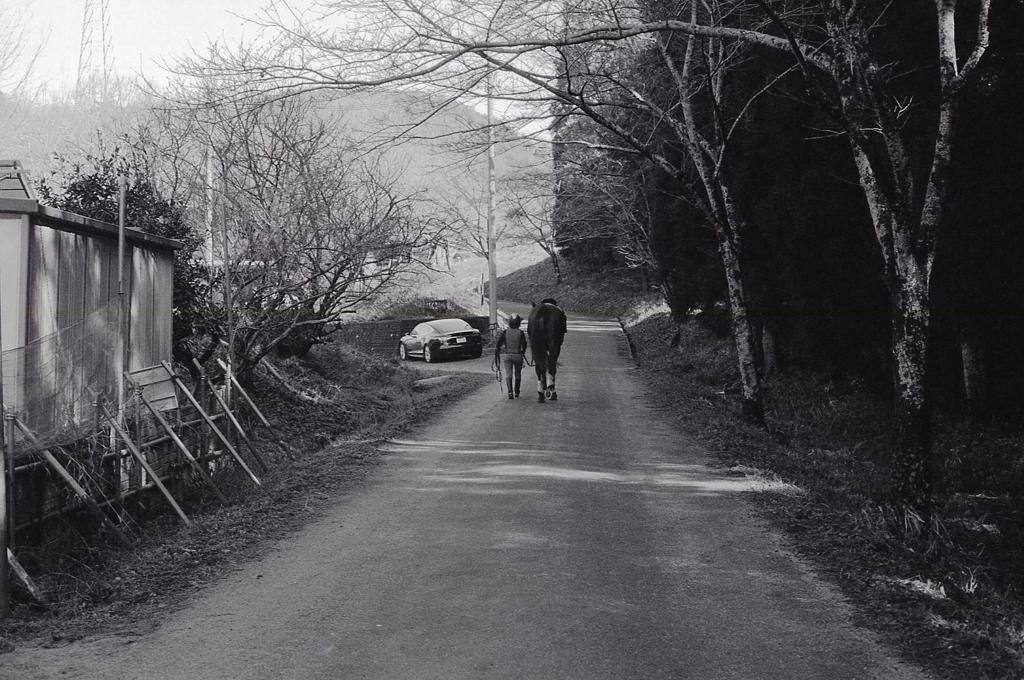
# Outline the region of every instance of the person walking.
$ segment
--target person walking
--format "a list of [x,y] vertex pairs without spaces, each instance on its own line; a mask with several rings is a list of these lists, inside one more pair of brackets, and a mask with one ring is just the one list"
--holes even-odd
[[[508,318],[508,327],[502,332],[497,341],[495,351],[496,359],[502,362],[505,373],[509,400],[520,397],[521,375],[525,353],[528,344],[526,335],[520,328],[522,317],[514,314]],[[505,348],[505,354],[502,359],[502,348]]]

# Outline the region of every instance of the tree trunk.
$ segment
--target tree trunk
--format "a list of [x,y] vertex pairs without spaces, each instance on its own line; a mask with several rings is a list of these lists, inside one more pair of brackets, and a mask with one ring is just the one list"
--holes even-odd
[[968,415],[972,425],[977,425],[987,416],[987,401],[983,355],[976,339],[967,331],[961,331],[960,348],[962,363],[963,379]]
[[730,307],[732,326],[732,333],[736,349],[742,388],[742,416],[746,421],[759,425],[764,425],[764,410],[760,379],[757,368],[756,347],[753,330],[747,310],[746,300],[739,262],[734,249],[726,235],[720,233],[720,251],[725,270]]
[[[742,416],[746,421],[764,426],[764,411],[754,335],[748,313],[740,260],[741,247],[744,222],[730,196],[731,191],[720,166],[729,137],[715,133],[715,140],[708,140],[702,133],[694,112],[691,88],[691,78],[698,51],[695,35],[688,38],[685,56],[680,64],[675,61],[663,40],[659,42],[665,64],[675,79],[682,119],[676,123],[680,140],[686,145],[687,153],[703,186],[705,214],[715,229],[718,237],[720,255],[726,278],[732,326],[732,333],[737,352],[738,367],[742,386]],[[716,83],[705,83],[710,95],[713,109],[720,106],[722,93]],[[696,22],[698,9],[695,4],[691,9],[691,19]],[[685,192],[689,192],[684,179],[682,183]],[[677,171],[677,177],[684,174]]]
[[927,386],[927,364],[929,320],[929,294],[926,280],[921,277],[904,278],[894,296],[893,325],[893,343],[895,395],[895,420],[897,439],[897,448],[894,465],[897,482],[896,493],[898,502],[920,514],[926,521],[930,515],[933,474],[930,401]]
[[556,278],[555,284],[560,285],[562,281],[562,275],[561,271],[559,258],[557,253],[553,248],[550,252],[550,255]]
[[763,368],[762,375],[767,376],[772,376],[778,374],[778,365],[774,334],[768,324],[762,324],[761,341],[762,363]]

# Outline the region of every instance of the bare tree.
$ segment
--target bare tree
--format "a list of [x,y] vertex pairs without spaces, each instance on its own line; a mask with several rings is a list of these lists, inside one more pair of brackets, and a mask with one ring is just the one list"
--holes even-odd
[[[394,0],[355,1],[322,2],[319,22],[285,14],[282,4],[263,18],[264,27],[276,29],[281,39],[270,47],[241,49],[181,66],[185,69],[213,70],[229,78],[255,82],[258,88],[224,94],[241,100],[259,91],[261,96],[282,97],[314,87],[352,88],[406,85],[429,89],[445,102],[463,98],[495,96],[517,102],[524,115],[547,116],[551,100],[607,129],[617,138],[616,151],[642,156],[677,180],[719,235],[720,252],[727,278],[737,356],[743,387],[743,411],[748,420],[763,423],[763,404],[740,264],[742,222],[721,169],[731,121],[716,120],[711,112],[698,112],[689,99],[699,91],[705,94],[704,106],[723,111],[724,74],[742,52],[714,33],[689,41],[681,58],[670,46],[672,32],[642,20],[654,7],[619,4],[521,2],[472,5],[441,0],[412,5]],[[623,77],[632,55],[656,46],[673,76],[674,98],[665,101],[660,88],[645,88],[642,79]],[[663,122],[688,152],[690,161],[681,166],[676,153],[650,132],[651,119]],[[693,3],[688,26],[699,18],[717,24],[729,12],[717,3]],[[617,114],[637,108],[645,112],[645,120],[637,121]],[[594,22],[616,22],[610,29]]]
[[536,170],[526,170],[506,181],[505,218],[509,226],[504,238],[509,242],[516,245],[530,244],[539,246],[550,259],[556,278],[556,284],[561,283],[562,279],[559,254],[555,234],[555,226],[553,218],[556,197],[554,189],[554,174],[549,170]]
[[162,138],[179,145],[163,175],[189,191],[194,202],[205,196],[210,225],[205,255],[214,275],[227,277],[223,295],[227,314],[224,336],[228,335],[242,371],[268,354],[300,355],[329,335],[341,314],[395,286],[404,276],[428,267],[433,250],[445,233],[436,219],[418,213],[416,195],[404,193],[383,159],[338,133],[343,123],[324,111],[322,98],[307,96],[280,101],[213,103],[206,95],[212,91],[203,85],[178,92],[179,102],[166,118],[175,124]]
[[[758,2],[782,33],[815,98],[849,141],[885,265],[884,274],[893,310],[892,326],[897,430],[900,440],[898,467],[899,496],[909,507],[927,516],[930,510],[932,476],[931,415],[927,383],[932,270],[946,207],[958,112],[964,92],[988,46],[990,0],[980,0],[972,11],[958,14],[955,0],[935,0],[938,96],[923,113],[931,131],[927,146],[915,145],[906,137],[904,115],[907,105],[894,89],[895,74],[872,49],[871,28],[880,17],[871,15],[855,0],[821,0],[827,40],[815,45],[802,42],[788,24],[773,13],[766,1]],[[958,19],[968,25],[958,33]]]
[[[953,0],[935,0],[938,97],[923,114],[931,131],[928,145],[913,145],[905,134],[906,101],[893,89],[895,74],[878,56],[870,33],[882,16],[855,0],[823,0],[818,4],[825,31],[816,41],[812,31],[800,32],[764,0],[756,1],[779,36],[760,30],[731,27],[709,15],[710,22],[693,12],[687,22],[672,20],[600,27],[568,36],[563,42],[591,41],[598,37],[617,40],[654,31],[663,50],[666,36],[687,35],[687,58],[679,65],[669,64],[683,88],[689,76],[689,46],[699,37],[742,43],[792,54],[814,98],[849,141],[882,254],[893,311],[892,327],[897,431],[900,439],[897,496],[909,507],[927,516],[930,509],[931,479],[931,418],[926,379],[930,309],[931,273],[945,209],[955,138],[957,113],[966,87],[988,46],[990,0],[981,0],[972,11],[958,14]],[[689,154],[706,184],[708,158],[713,157],[698,136],[689,133],[680,136],[705,148],[690,148]],[[731,211],[728,194],[722,193],[720,205],[727,217]],[[689,126],[693,116],[684,111],[684,124]],[[958,19],[968,25],[958,34]],[[731,257],[723,253],[728,274]],[[966,44],[966,54],[958,52]]]
[[[658,172],[648,164],[630,156],[625,157],[585,148],[564,151],[560,156],[560,164],[564,167],[557,180],[558,203],[556,207],[559,243],[585,242],[593,238],[609,246],[632,268],[660,270],[663,261],[653,250],[655,226],[647,188],[654,184],[651,172]],[[665,290],[665,299],[672,299],[669,291]]]
[[505,238],[514,243],[536,244],[550,257],[557,281],[561,281],[560,249],[572,248],[574,244],[597,242],[619,255],[629,268],[659,269],[658,260],[652,251],[652,213],[643,187],[646,179],[645,165],[633,156],[626,158],[579,145],[561,149],[557,172],[554,167],[525,170],[508,181],[506,204],[512,232]]
[[[906,141],[903,125],[906,104],[893,90],[893,73],[877,53],[870,36],[886,7],[852,0],[829,0],[791,4],[798,15],[811,14],[806,31],[779,10],[788,3],[749,2],[683,3],[666,9],[617,3],[523,1],[495,4],[448,2],[406,3],[394,0],[324,2],[318,22],[285,13],[283,5],[263,18],[265,26],[279,30],[280,41],[265,49],[241,49],[203,65],[250,78],[273,97],[309,88],[413,85],[457,97],[482,94],[486,75],[497,70],[500,95],[528,104],[552,99],[617,133],[624,145],[660,165],[665,160],[651,147],[641,129],[625,127],[607,115],[609,104],[642,106],[678,132],[705,194],[695,200],[718,230],[735,320],[744,323],[742,278],[738,269],[742,223],[716,161],[730,124],[715,114],[713,135],[690,102],[698,86],[713,100],[736,45],[790,55],[820,106],[848,138],[883,258],[892,306],[897,429],[901,440],[899,462],[900,498],[911,508],[928,513],[931,471],[930,417],[926,385],[931,272],[945,209],[957,115],[966,87],[988,47],[990,0],[982,0],[959,12],[955,0],[934,0],[935,72],[940,94],[920,114],[930,119],[930,142],[922,147]],[[596,56],[612,65],[624,49],[640,50],[653,47],[661,51],[680,95],[679,108],[665,107],[644,92],[620,91],[624,80],[586,78]],[[753,412],[759,399],[749,333],[740,327],[735,334],[744,382],[744,397]],[[566,73],[583,75],[575,89],[563,77]],[[695,55],[720,61],[698,66]],[[671,49],[681,41],[686,45],[681,55]],[[666,172],[678,173],[677,164],[667,164]]]
[[[468,251],[474,255],[486,258],[490,257],[487,234],[487,217],[488,191],[486,170],[471,162],[457,169],[450,167],[445,169],[446,182],[436,184],[429,190],[429,199],[434,209],[434,214],[448,226],[445,246],[450,249]],[[501,221],[496,224],[496,235],[499,240],[505,236],[506,223]]]
[[28,29],[29,21],[24,11],[0,6],[0,95],[7,96],[23,94],[25,89],[30,85],[32,72],[36,61],[45,43],[45,36],[40,36],[35,40],[31,39]]

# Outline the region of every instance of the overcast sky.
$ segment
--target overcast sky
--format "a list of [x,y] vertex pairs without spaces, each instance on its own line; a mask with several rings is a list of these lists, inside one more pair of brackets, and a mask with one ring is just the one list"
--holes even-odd
[[[253,26],[245,27],[242,16],[255,16],[270,0],[107,0],[114,67],[117,72],[128,74],[139,72],[161,81],[159,63],[195,49],[203,50],[210,39],[224,37],[232,41],[256,35]],[[0,0],[15,11],[22,10],[29,21],[31,35],[36,39],[46,35],[46,47],[37,64],[37,78],[72,86],[76,79],[86,0]],[[94,10],[98,16],[101,0],[93,0]]]

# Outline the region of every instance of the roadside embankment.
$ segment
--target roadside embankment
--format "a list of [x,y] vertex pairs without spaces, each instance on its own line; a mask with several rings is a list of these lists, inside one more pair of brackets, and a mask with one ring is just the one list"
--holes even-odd
[[[797,369],[765,376],[767,428],[754,427],[741,420],[738,374],[732,342],[716,325],[672,316],[658,300],[618,281],[609,300],[597,304],[598,310],[618,309],[632,351],[648,388],[648,397],[676,419],[680,428],[706,444],[729,474],[765,479],[749,497],[766,519],[786,534],[794,549],[827,578],[836,583],[855,606],[859,624],[878,631],[887,644],[941,678],[1001,679],[1024,678],[1024,559],[1024,499],[1012,480],[1020,478],[1022,435],[1005,425],[978,432],[954,424],[936,429],[935,444],[938,471],[932,522],[893,508],[890,492],[895,451],[891,438],[891,411],[885,396],[856,383]],[[547,263],[502,279],[502,296],[519,301],[544,292],[569,309],[585,311],[597,289],[608,290],[611,276],[570,270],[562,284],[555,284]]]
[[[269,373],[258,373],[249,393],[295,455],[295,461],[278,457],[258,489],[245,476],[226,469],[216,479],[231,503],[222,507],[213,499],[199,500],[188,508],[191,526],[183,526],[170,515],[142,525],[143,534],[131,549],[104,544],[92,537],[44,559],[45,569],[31,574],[51,604],[44,609],[32,604],[26,594],[16,591],[12,616],[0,624],[0,653],[21,645],[60,646],[89,635],[148,630],[195,592],[216,580],[241,561],[262,554],[280,538],[301,528],[356,485],[381,461],[380,444],[414,424],[430,418],[490,377],[470,373],[446,376],[444,380],[423,382],[421,373],[402,365],[396,358],[375,358],[338,342],[314,348],[306,358],[278,362],[277,371],[286,382]],[[272,450],[274,441],[261,441],[254,430],[256,445]]]

